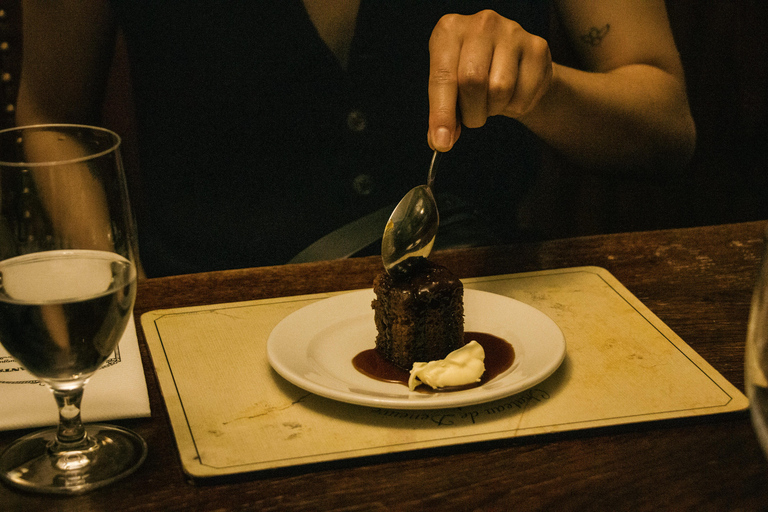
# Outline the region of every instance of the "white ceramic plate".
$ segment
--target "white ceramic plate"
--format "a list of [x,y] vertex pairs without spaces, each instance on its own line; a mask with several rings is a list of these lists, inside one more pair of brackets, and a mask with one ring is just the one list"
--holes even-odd
[[364,375],[353,367],[352,360],[361,351],[374,347],[376,334],[371,305],[374,295],[371,289],[342,294],[309,305],[289,315],[275,327],[268,338],[267,349],[269,364],[286,380],[312,393],[343,402],[390,409],[430,409],[465,406],[502,398],[522,391],[544,380],[559,367],[565,356],[565,341],[562,332],[552,320],[537,309],[508,297],[465,288],[465,330],[490,333],[512,343],[516,357],[511,368],[479,387],[452,392],[438,393],[411,392],[404,384],[382,382]]

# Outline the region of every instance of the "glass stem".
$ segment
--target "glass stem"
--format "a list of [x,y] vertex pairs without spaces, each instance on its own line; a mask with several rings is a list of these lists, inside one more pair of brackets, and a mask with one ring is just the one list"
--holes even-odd
[[64,447],[72,447],[77,444],[83,442],[86,436],[86,432],[81,419],[80,408],[83,395],[83,388],[79,387],[71,390],[52,390],[57,403],[59,415],[59,421],[57,435],[57,442]]

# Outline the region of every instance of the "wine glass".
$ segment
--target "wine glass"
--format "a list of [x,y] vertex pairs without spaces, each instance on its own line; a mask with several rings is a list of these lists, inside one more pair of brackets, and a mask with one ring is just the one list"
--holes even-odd
[[[745,384],[750,404],[750,409],[753,426],[764,452],[768,457],[768,245],[766,245],[752,300],[746,344],[745,371]],[[768,241],[768,231],[764,239]]]
[[19,363],[51,390],[59,410],[59,426],[32,433],[12,443],[0,456],[0,477],[8,484],[31,491],[74,495],[106,485],[135,471],[146,458],[147,444],[136,434],[120,427],[96,424],[84,426],[81,420],[80,407],[84,385],[114,350],[130,318],[136,294],[136,236],[119,148],[121,138],[107,129],[77,125],[40,125],[0,130],[0,342]]

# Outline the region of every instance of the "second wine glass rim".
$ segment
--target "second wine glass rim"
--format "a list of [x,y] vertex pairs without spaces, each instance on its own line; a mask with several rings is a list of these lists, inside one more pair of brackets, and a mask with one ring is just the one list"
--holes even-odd
[[114,141],[111,145],[104,150],[68,160],[57,160],[34,162],[12,161],[6,161],[0,158],[0,166],[15,167],[41,167],[54,165],[69,164],[91,160],[102,156],[118,148],[121,144],[122,140],[120,136],[112,130],[105,128],[91,125],[64,123],[49,123],[45,124],[23,125],[0,130],[0,137],[7,133],[16,132],[20,133],[26,130],[44,130],[48,129],[52,130],[65,128],[70,129],[86,129],[105,133],[113,137]]

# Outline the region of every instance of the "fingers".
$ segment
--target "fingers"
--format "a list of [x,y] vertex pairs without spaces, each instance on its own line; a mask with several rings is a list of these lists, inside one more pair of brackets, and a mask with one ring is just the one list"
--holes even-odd
[[552,73],[552,62],[547,41],[528,33],[515,22],[504,18],[492,11],[484,11],[472,16],[449,15],[442,18],[434,30],[430,42],[430,69],[429,92],[430,112],[428,138],[431,148],[447,152],[458,138],[462,124],[472,129],[484,125],[488,117],[501,114],[511,117],[521,116],[534,108],[550,85]]
[[484,125],[488,116],[489,75],[493,58],[492,44],[484,38],[475,37],[464,39],[460,52],[457,69],[458,104],[460,109],[462,123],[469,128],[476,128]]
[[515,93],[516,87],[520,73],[519,67],[520,57],[519,47],[510,45],[505,48],[500,48],[495,51],[491,67],[489,72],[487,102],[488,117],[502,114],[508,106]]
[[552,62],[548,43],[543,39],[525,32],[519,25],[513,24],[505,31],[497,36],[494,46],[493,58],[488,75],[488,102],[487,109],[488,117],[501,114],[511,117],[518,117],[531,110],[548,88],[552,75]]
[[514,83],[514,89],[508,100],[506,107],[500,112],[511,117],[521,116],[534,108],[543,95],[548,90],[552,75],[552,62],[549,47],[546,41],[534,36],[526,39],[526,45],[520,53],[517,65],[516,79]]
[[461,40],[450,36],[454,28],[441,29],[438,24],[430,39],[430,69],[428,89],[429,101],[429,119],[428,142],[431,148],[443,152],[450,150],[458,137],[460,129],[457,111],[458,91],[457,82],[458,64],[461,47]]

